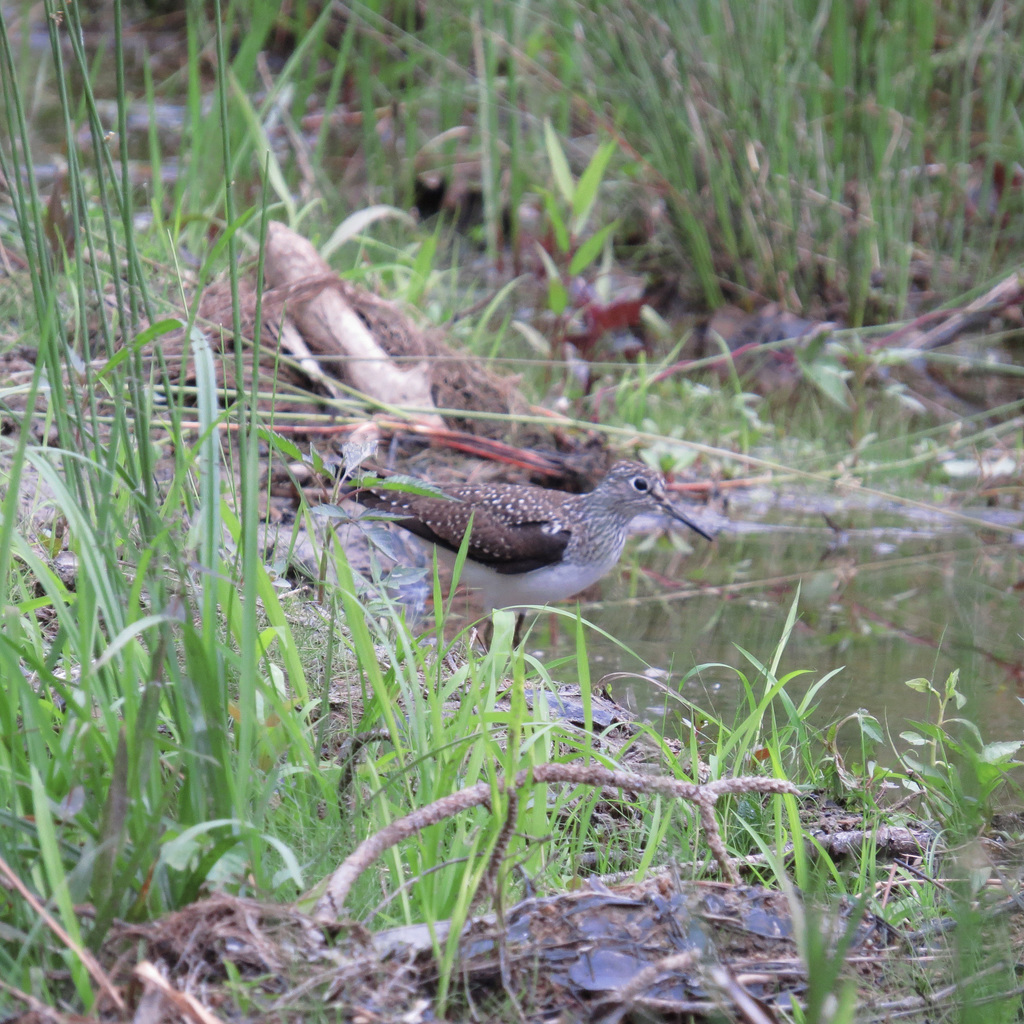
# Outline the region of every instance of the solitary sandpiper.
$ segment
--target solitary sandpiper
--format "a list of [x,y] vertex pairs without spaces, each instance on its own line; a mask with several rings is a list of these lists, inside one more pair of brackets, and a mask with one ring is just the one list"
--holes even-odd
[[618,461],[591,493],[575,494],[528,485],[502,484],[462,485],[443,489],[448,499],[365,487],[351,492],[363,505],[398,516],[396,524],[436,546],[440,558],[458,551],[468,528],[472,527],[461,581],[480,592],[486,610],[552,603],[578,594],[609,572],[621,557],[631,520],[643,513],[665,513],[709,540],[713,538],[704,528],[667,500],[665,480],[660,473],[634,461]]

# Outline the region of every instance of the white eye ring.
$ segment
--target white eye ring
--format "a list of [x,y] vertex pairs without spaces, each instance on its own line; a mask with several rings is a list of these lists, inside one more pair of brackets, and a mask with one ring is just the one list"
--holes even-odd
[[640,493],[645,493],[650,490],[650,485],[648,480],[642,476],[633,477],[632,483],[633,489]]

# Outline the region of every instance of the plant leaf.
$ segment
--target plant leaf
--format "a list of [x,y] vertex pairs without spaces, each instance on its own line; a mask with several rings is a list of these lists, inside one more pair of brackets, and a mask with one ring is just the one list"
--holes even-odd
[[573,233],[578,234],[582,232],[588,220],[609,162],[617,147],[615,143],[609,140],[600,145],[576,185],[575,193],[572,198],[573,214]]
[[924,677],[917,677],[913,679],[905,681],[904,685],[920,693],[928,693],[931,689],[930,681]]
[[549,300],[549,307],[556,315],[560,315],[568,305],[568,293],[563,283],[558,269],[550,255],[543,247],[537,244],[537,249],[548,276]]
[[362,209],[351,214],[336,228],[329,239],[320,249],[320,255],[327,260],[335,251],[368,228],[374,222],[388,217],[398,218],[411,227],[415,224],[414,219],[405,211],[389,205],[379,204]]
[[1009,758],[1022,746],[1022,741],[997,741],[986,744],[979,753],[979,757],[984,763],[995,764],[1007,763]]
[[568,253],[570,246],[570,235],[554,196],[550,191],[542,190],[541,193],[543,198],[545,209],[549,219],[551,228],[555,236],[555,242],[560,252]]
[[805,377],[819,389],[825,397],[847,412],[853,408],[852,396],[846,382],[851,373],[835,359],[826,357],[810,360],[798,353],[798,364]]
[[578,249],[573,256],[569,266],[569,275],[576,275],[593,262],[604,248],[606,241],[618,224],[617,220],[604,226],[587,239]]
[[546,118],[544,124],[545,145],[555,184],[567,203],[572,204],[575,191],[575,186],[567,160],[550,120]]

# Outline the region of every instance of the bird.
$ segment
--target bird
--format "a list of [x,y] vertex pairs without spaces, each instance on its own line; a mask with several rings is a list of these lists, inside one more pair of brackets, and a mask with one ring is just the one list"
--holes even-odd
[[620,561],[631,520],[643,513],[663,513],[682,523],[710,542],[713,534],[668,500],[664,475],[636,461],[616,462],[590,493],[576,494],[530,485],[503,483],[469,484],[443,488],[444,497],[405,493],[360,482],[348,493],[364,506],[388,514],[398,526],[436,547],[440,561],[452,564],[469,528],[470,534],[460,581],[479,592],[486,614],[499,607],[521,611],[524,606],[546,605],[577,595],[607,574]]

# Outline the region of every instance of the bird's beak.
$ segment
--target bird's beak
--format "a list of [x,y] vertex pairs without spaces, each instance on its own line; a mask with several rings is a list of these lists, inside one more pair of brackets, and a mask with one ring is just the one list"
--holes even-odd
[[693,530],[705,539],[709,541],[714,541],[714,535],[710,533],[693,519],[666,500],[662,504],[663,510],[673,518],[683,523]]

